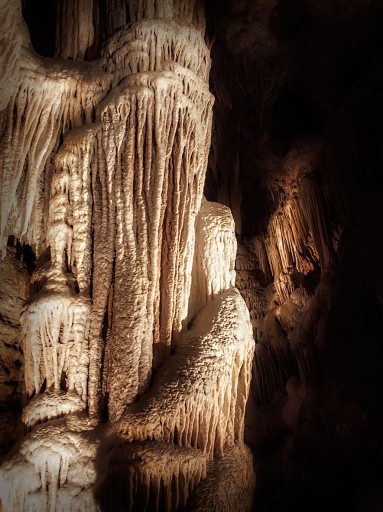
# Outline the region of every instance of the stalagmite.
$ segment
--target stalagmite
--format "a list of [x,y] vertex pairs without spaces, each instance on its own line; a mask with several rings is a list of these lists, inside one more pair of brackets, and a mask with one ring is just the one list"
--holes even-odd
[[192,276],[192,285],[189,302],[188,320],[192,318],[199,309],[216,295],[235,286],[235,261],[237,245],[234,232],[234,223],[232,215],[229,209],[222,205],[204,200],[198,214],[196,224],[196,235]]
[[197,447],[210,456],[223,454],[225,443],[231,445],[243,438],[245,403],[249,390],[253,349],[252,331],[245,306],[243,300],[236,290],[230,290],[212,300],[196,317],[191,327],[180,340],[174,355],[161,367],[150,391],[142,397],[140,401],[128,408],[118,423],[111,430],[127,440],[163,439],[185,446]]

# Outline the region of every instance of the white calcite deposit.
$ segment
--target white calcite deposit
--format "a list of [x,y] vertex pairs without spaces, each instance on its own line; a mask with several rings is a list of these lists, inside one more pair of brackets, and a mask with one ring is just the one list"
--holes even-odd
[[[9,55],[5,60],[14,81],[9,86],[0,147],[1,188],[0,249],[5,252],[9,234],[31,244],[39,259],[31,279],[31,291],[21,313],[21,345],[24,355],[24,405],[22,420],[27,433],[0,467],[0,501],[3,512],[127,510],[178,510],[195,502],[195,510],[250,510],[254,483],[251,454],[244,444],[244,413],[249,390],[254,347],[251,324],[245,303],[234,286],[236,244],[233,220],[229,208],[202,200],[210,141],[213,99],[208,86],[210,55],[204,40],[204,17],[199,2],[188,0],[132,2],[109,22],[122,26],[106,41],[100,60],[87,64],[83,61],[95,40],[91,3],[69,0],[60,5],[56,55],[75,61],[41,59],[24,47],[9,19],[21,10],[17,0],[0,4],[0,13],[6,17],[6,41],[15,41],[14,69]],[[106,425],[100,426],[100,411],[109,417]],[[121,23],[129,14],[130,24]],[[73,30],[62,31],[69,23]]]
[[151,389],[139,401],[128,408],[120,420],[110,428],[126,440],[162,439],[185,446],[197,447],[210,456],[223,454],[225,443],[230,445],[243,440],[244,418],[245,407],[250,385],[252,357],[254,349],[251,326],[245,304],[238,291],[229,290],[207,304],[196,317],[190,330],[186,331],[180,340],[173,355],[161,366]]

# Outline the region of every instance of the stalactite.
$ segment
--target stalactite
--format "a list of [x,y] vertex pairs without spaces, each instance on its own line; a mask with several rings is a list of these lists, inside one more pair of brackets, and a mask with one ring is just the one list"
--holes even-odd
[[[290,272],[294,269],[305,275],[314,269],[319,260],[318,251],[322,254],[323,265],[327,265],[328,257],[324,259],[324,253],[322,247],[328,247],[329,240],[325,238],[324,227],[320,228],[323,234],[320,234],[311,220],[318,210],[317,199],[315,193],[309,197],[300,192],[299,195],[288,200],[271,218],[265,235],[255,239],[252,243],[253,249],[256,254],[262,270],[265,276],[273,276],[281,304],[286,301],[296,286],[291,280]],[[304,179],[298,190],[310,190]],[[310,233],[312,228],[315,233]]]
[[194,0],[169,0],[154,2],[151,0],[133,0],[129,5],[130,18],[133,22],[142,19],[151,19],[155,18],[160,19],[164,18],[165,19],[173,20],[182,25],[191,25],[204,31],[205,23],[204,10],[202,6]]
[[70,219],[72,227],[72,237],[70,270],[74,273],[80,292],[89,292],[91,282],[92,260],[92,235],[91,231],[92,215],[91,167],[94,156],[93,143],[97,129],[97,125],[92,127],[82,127],[71,131],[67,134],[56,158],[56,163],[62,170],[68,180],[67,184],[69,204],[68,204]]
[[65,0],[58,3],[57,8],[56,46],[55,55],[61,57],[75,59],[83,59],[87,51],[94,43],[95,33],[94,21],[95,22],[96,7],[93,0]]
[[[87,358],[88,346],[87,318],[90,310],[89,305],[85,300],[68,295],[47,293],[35,300],[23,314],[22,321],[24,346],[26,391],[29,397],[34,393],[39,393],[44,383],[47,387],[56,390],[64,389],[75,390],[83,400],[85,405],[87,393],[87,370],[88,362]],[[62,382],[64,374],[66,383]]]
[[96,484],[96,498],[102,510],[106,512],[118,509],[121,503],[125,503],[125,510],[130,511],[136,510],[144,511],[158,510],[169,512],[183,509],[189,497],[206,476],[207,457],[201,451],[194,449],[181,447],[159,442],[136,442],[124,444],[118,444],[114,443],[107,454],[102,454],[102,461],[104,468],[104,474]]
[[[63,114],[63,103],[64,92],[58,88],[52,88],[50,82],[41,82],[38,76],[31,76],[25,85],[21,86],[16,97],[11,100],[7,122],[7,128],[1,142],[2,172],[1,242],[3,251],[5,251],[7,236],[10,231],[20,238],[27,232],[29,221],[36,196],[39,179],[52,150],[58,136],[60,126],[57,122]],[[24,174],[25,164],[28,168]]]
[[23,60],[20,72],[20,82],[18,90],[11,98],[7,110],[6,127],[0,142],[1,184],[1,203],[0,250],[5,251],[7,238],[10,233],[41,250],[44,240],[43,227],[34,223],[37,211],[41,210],[42,204],[46,207],[41,191],[40,182],[42,174],[52,155],[52,151],[57,145],[62,132],[91,120],[95,106],[101,98],[109,76],[103,75],[94,68],[90,68],[83,74],[70,65],[60,68],[47,65],[27,55]]
[[0,5],[0,24],[2,28],[2,33],[0,37],[0,68],[2,72],[0,79],[0,112],[5,108],[17,89],[20,76],[21,54],[21,49],[23,45],[27,43],[27,34],[21,14],[21,5],[17,2],[10,2],[7,0],[1,0]]

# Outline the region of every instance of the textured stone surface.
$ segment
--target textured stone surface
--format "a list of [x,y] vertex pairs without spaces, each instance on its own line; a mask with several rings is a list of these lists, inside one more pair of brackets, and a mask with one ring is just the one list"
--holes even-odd
[[[188,497],[189,507],[233,510],[250,507],[251,458],[241,442],[234,444],[226,406],[230,386],[223,382],[245,357],[228,338],[243,304],[233,291],[234,221],[238,244],[236,284],[248,306],[256,347],[245,426],[257,469],[256,510],[354,509],[360,511],[382,509],[381,345],[382,287],[382,86],[383,5],[379,0],[231,0],[188,1],[62,0],[56,13],[51,1],[41,13],[33,0],[0,2],[0,169],[0,233],[3,254],[10,234],[30,244],[38,259],[21,319],[23,348],[27,368],[22,419],[28,432],[25,447],[41,431],[41,442],[51,443],[48,426],[75,418],[85,407],[95,419],[101,411],[106,430],[92,424],[89,435],[101,443],[89,459],[95,470],[92,481],[81,483],[82,463],[75,465],[76,489],[96,487],[103,507],[111,496],[105,489],[113,483],[116,499],[129,501],[132,507],[176,507]],[[19,391],[14,382],[1,385],[6,439],[14,440]],[[28,467],[33,494],[42,481],[38,471],[22,457],[6,468],[10,481]],[[0,354],[15,379],[18,352],[3,343]],[[147,470],[156,452],[167,469],[165,481]],[[8,281],[13,282],[20,249],[4,263]],[[15,340],[16,330],[5,307],[4,340]],[[31,28],[32,45],[55,59],[40,58],[32,49],[21,12]],[[66,481],[49,503],[71,494]],[[7,304],[24,295],[16,288],[5,297]],[[212,139],[209,158],[212,94],[215,98]],[[204,192],[209,202],[201,200],[207,161],[209,168]],[[66,438],[68,454],[78,435]],[[215,321],[199,323],[207,311]],[[166,488],[172,480],[175,491],[171,499]],[[219,310],[229,322],[222,328]],[[221,442],[225,431],[232,445]],[[152,431],[144,419],[153,416]],[[250,331],[247,314],[241,322]],[[50,446],[44,450],[56,462]]]
[[[30,244],[36,254],[29,292],[17,299],[4,288],[4,315],[15,301],[25,299],[12,312],[17,340],[4,333],[10,344],[19,343],[24,356],[24,377],[22,422],[26,433],[0,467],[0,506],[5,511],[175,510],[183,508],[204,479],[209,482],[203,492],[224,511],[227,502],[234,504],[240,495],[244,510],[250,510],[253,490],[252,457],[244,445],[244,415],[250,384],[254,345],[248,311],[233,282],[236,245],[232,215],[227,207],[205,201],[201,207],[210,141],[213,99],[208,86],[210,55],[204,37],[203,5],[189,0],[133,2],[118,6],[103,34],[122,23],[103,45],[98,61],[85,63],[97,50],[100,34],[97,24],[101,7],[90,1],[65,0],[57,9],[56,60],[41,58],[28,48],[15,47],[18,59],[13,73],[16,85],[11,91],[1,128],[1,247],[7,265],[6,239],[11,235]],[[227,487],[226,467],[241,478]],[[16,28],[7,24],[9,39],[17,39]],[[100,426],[100,414],[109,420],[105,427]],[[19,2],[10,2],[19,13]],[[20,296],[20,283],[13,283]],[[21,279],[15,270],[13,280]]]
[[20,254],[17,254],[16,248],[8,247],[7,254],[4,259],[0,261],[0,277],[1,281],[0,304],[0,408],[1,435],[0,442],[2,455],[17,438],[20,432],[18,426],[20,419],[20,410],[22,398],[24,363],[24,359],[20,344],[20,315],[28,294],[29,275],[20,259]]

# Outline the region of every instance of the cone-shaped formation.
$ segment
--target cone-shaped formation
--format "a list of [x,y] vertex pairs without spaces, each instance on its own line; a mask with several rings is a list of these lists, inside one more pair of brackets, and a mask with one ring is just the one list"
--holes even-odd
[[237,246],[234,230],[234,223],[232,215],[228,207],[220,204],[204,200],[197,217],[196,226],[196,237],[192,276],[192,285],[189,302],[188,321],[192,318],[199,309],[216,295],[235,286],[235,262]]

